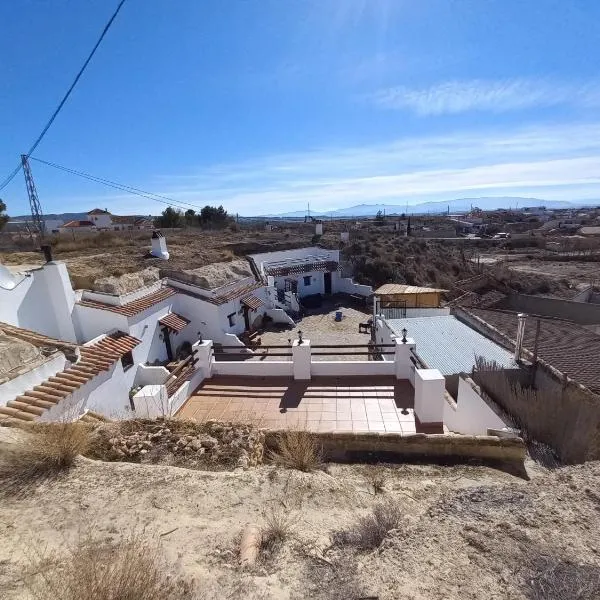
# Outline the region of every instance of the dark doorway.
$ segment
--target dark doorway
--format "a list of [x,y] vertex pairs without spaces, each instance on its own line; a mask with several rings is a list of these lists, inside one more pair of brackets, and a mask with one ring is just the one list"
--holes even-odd
[[162,332],[165,344],[167,355],[168,360],[171,361],[173,360],[173,355],[170,337],[169,329],[165,327],[165,328],[162,329]]
[[325,272],[324,275],[324,294],[327,295],[331,295],[332,291],[332,276],[331,272]]
[[243,314],[245,326],[245,331],[250,331],[249,307],[245,306],[241,307],[243,308]]

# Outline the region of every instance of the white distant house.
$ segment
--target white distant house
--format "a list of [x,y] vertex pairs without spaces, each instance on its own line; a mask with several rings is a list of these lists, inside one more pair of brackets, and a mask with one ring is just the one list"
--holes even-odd
[[149,230],[153,228],[153,219],[150,217],[143,217],[132,215],[113,215],[105,209],[96,208],[87,213],[88,221],[92,222],[98,230],[111,230],[115,231],[138,230]]
[[317,247],[308,247],[299,249],[249,255],[249,259],[267,286],[267,291],[276,305],[293,312],[298,312],[300,308],[300,300],[309,296],[329,296],[341,293],[367,298],[372,294],[372,287],[358,284],[350,278],[342,276],[339,250],[330,250]]

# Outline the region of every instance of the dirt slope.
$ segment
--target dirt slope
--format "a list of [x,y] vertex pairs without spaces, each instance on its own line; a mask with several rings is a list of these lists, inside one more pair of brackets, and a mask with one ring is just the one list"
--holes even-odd
[[[356,598],[372,595],[380,599],[547,598],[534,595],[531,579],[551,561],[567,560],[567,572],[579,573],[578,563],[588,563],[600,573],[600,463],[539,473],[530,482],[481,466],[450,467],[406,465],[377,467],[330,465],[326,470],[308,474],[268,466],[230,472],[205,472],[166,466],[92,461],[82,457],[64,478],[46,483],[23,498],[4,498],[1,512],[0,579],[1,597],[11,599],[28,597],[20,579],[28,548],[60,547],[77,539],[82,530],[110,540],[134,529],[144,529],[149,536],[159,536],[172,574],[193,578],[205,597],[257,599]],[[346,528],[383,498],[393,500],[401,511],[403,525],[389,534],[378,550],[363,552],[330,545],[330,532]],[[250,571],[241,571],[237,555],[239,535],[247,523],[261,524],[275,510],[289,515],[293,532],[281,548]],[[375,469],[385,477],[384,492],[376,495],[367,475]]]

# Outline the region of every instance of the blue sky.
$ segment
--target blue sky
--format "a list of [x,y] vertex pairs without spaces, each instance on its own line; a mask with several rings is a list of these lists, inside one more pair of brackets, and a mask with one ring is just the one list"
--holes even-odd
[[[551,200],[600,201],[600,45],[598,41],[600,2],[588,0],[128,0],[81,81],[33,156],[197,205],[218,204],[243,215],[278,213],[302,209],[327,210],[363,203],[400,204],[478,196],[528,196]],[[1,3],[0,72],[0,178],[9,172],[38,134],[84,60],[116,4],[116,0],[23,0]],[[31,162],[44,212],[82,211],[98,206],[119,214],[156,214],[165,207]],[[22,174],[0,193],[13,215],[29,211]]]

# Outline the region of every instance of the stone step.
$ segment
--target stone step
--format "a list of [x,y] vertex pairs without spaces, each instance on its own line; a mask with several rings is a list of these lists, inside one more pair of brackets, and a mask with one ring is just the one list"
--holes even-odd
[[0,420],[3,415],[17,419],[21,421],[31,421],[35,420],[35,415],[24,411],[6,406],[0,406]]
[[59,386],[57,384],[51,385],[45,384],[34,387],[32,391],[48,394],[49,395],[55,397],[59,400],[69,395],[72,391],[72,389],[59,389]]
[[34,399],[38,399],[56,404],[60,399],[52,395],[45,392],[31,390],[23,393],[24,396],[29,396]]
[[37,406],[41,408],[48,409],[55,406],[55,402],[32,397],[28,395],[21,395],[16,397],[15,400],[21,402],[25,402],[30,404],[34,406]]
[[13,408],[29,413],[40,416],[45,412],[44,409],[22,401],[10,400],[12,401],[7,402],[7,407]]

